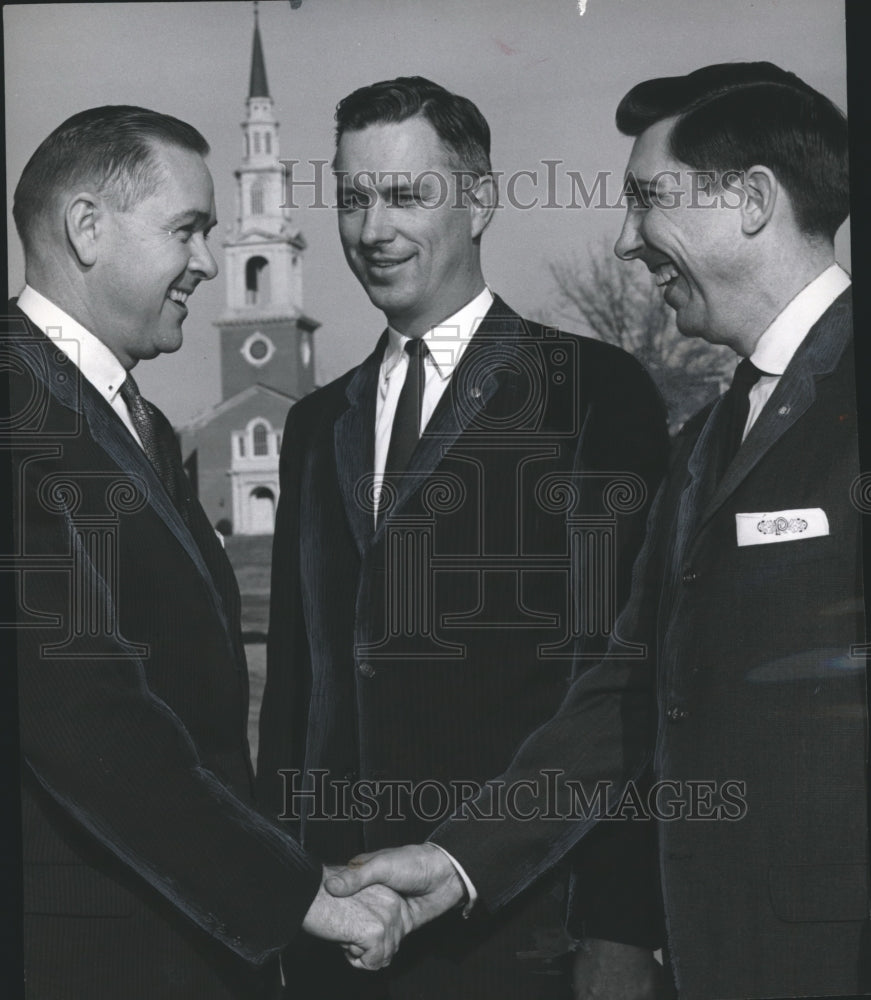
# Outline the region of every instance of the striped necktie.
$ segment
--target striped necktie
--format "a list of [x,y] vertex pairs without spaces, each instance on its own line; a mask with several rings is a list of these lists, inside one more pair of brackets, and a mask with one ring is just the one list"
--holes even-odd
[[120,393],[127,407],[134,427],[142,443],[145,453],[158,475],[171,499],[187,521],[187,506],[189,491],[185,488],[186,478],[182,464],[178,441],[169,421],[159,409],[142,396],[132,375],[128,373],[120,389]]

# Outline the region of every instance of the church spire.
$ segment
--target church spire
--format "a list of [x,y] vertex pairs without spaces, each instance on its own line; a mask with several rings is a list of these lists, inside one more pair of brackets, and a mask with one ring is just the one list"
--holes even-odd
[[258,4],[255,0],[254,7],[254,16],[255,20],[253,42],[252,60],[249,89],[249,98],[262,97],[270,97],[269,93],[261,40],[259,29]]

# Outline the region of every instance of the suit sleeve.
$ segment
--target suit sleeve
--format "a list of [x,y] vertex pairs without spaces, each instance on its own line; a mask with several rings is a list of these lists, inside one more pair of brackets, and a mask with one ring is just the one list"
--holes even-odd
[[[195,740],[176,712],[149,687],[145,661],[118,635],[80,619],[87,607],[113,609],[117,583],[97,565],[91,551],[78,542],[63,484],[48,501],[37,492],[56,468],[57,448],[44,461],[37,447],[34,454],[15,463],[17,546],[27,559],[18,575],[19,608],[25,619],[18,630],[21,759],[38,783],[96,846],[112,855],[200,927],[251,963],[260,964],[284,947],[296,933],[320,883],[320,866],[237,794],[201,761]],[[73,621],[76,633],[75,654],[57,648],[58,623]],[[74,575],[58,564],[69,558],[71,544],[74,549]]]
[[[502,907],[554,865],[594,829],[598,815],[614,809],[628,781],[643,781],[651,762],[655,733],[655,666],[650,655],[654,647],[656,610],[662,569],[662,532],[655,529],[667,506],[661,489],[651,510],[645,542],[630,574],[627,568],[637,551],[648,510],[646,504],[618,542],[617,564],[623,566],[624,579],[631,576],[631,592],[606,649],[581,644],[570,690],[556,714],[525,740],[504,772],[487,784],[478,799],[466,805],[463,814],[444,823],[430,838],[458,860],[476,887],[481,902],[489,911]],[[603,379],[582,435],[583,466],[638,474],[654,490],[664,470],[667,453],[664,408],[646,373],[632,360],[619,371],[619,379]],[[603,823],[601,852],[612,852],[609,878],[615,891],[639,895],[639,886],[621,886],[621,851],[639,849],[631,832],[626,841],[607,842],[610,832]],[[538,789],[537,793],[524,798],[524,816],[505,808],[506,788]],[[610,932],[611,939],[645,943],[651,927]],[[622,602],[628,586],[617,579]],[[642,842],[652,824],[643,824]],[[603,658],[588,660],[591,651]],[[544,781],[546,773],[557,775]]]
[[[571,852],[571,886],[567,910],[567,928],[574,938],[596,938],[651,948],[662,945],[664,937],[655,822],[622,818],[598,824]],[[639,363],[624,355],[615,353],[610,378],[599,379],[585,434],[581,461],[594,467],[605,466],[637,476],[646,488],[646,500],[634,513],[621,515],[615,540],[614,600],[618,612],[628,600],[632,567],[642,545],[650,504],[666,468],[669,445],[665,408],[652,381]],[[575,677],[606,651],[607,639],[589,637],[583,646],[584,659],[575,664]],[[652,778],[649,772],[638,781],[643,794]]]

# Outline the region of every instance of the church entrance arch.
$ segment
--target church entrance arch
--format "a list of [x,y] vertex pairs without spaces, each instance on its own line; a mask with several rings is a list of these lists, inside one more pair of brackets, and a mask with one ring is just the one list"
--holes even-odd
[[249,517],[248,521],[251,534],[272,534],[274,530],[275,508],[275,496],[272,490],[267,487],[260,486],[251,490],[249,497]]

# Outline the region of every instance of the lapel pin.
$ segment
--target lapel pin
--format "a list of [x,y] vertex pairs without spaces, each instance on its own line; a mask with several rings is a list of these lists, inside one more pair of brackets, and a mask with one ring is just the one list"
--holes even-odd
[[481,387],[476,386],[472,388],[471,393],[472,398],[476,399],[480,399],[483,395]]
[[779,407],[778,412],[779,415],[783,416],[787,415],[790,411],[790,406],[785,404]]

